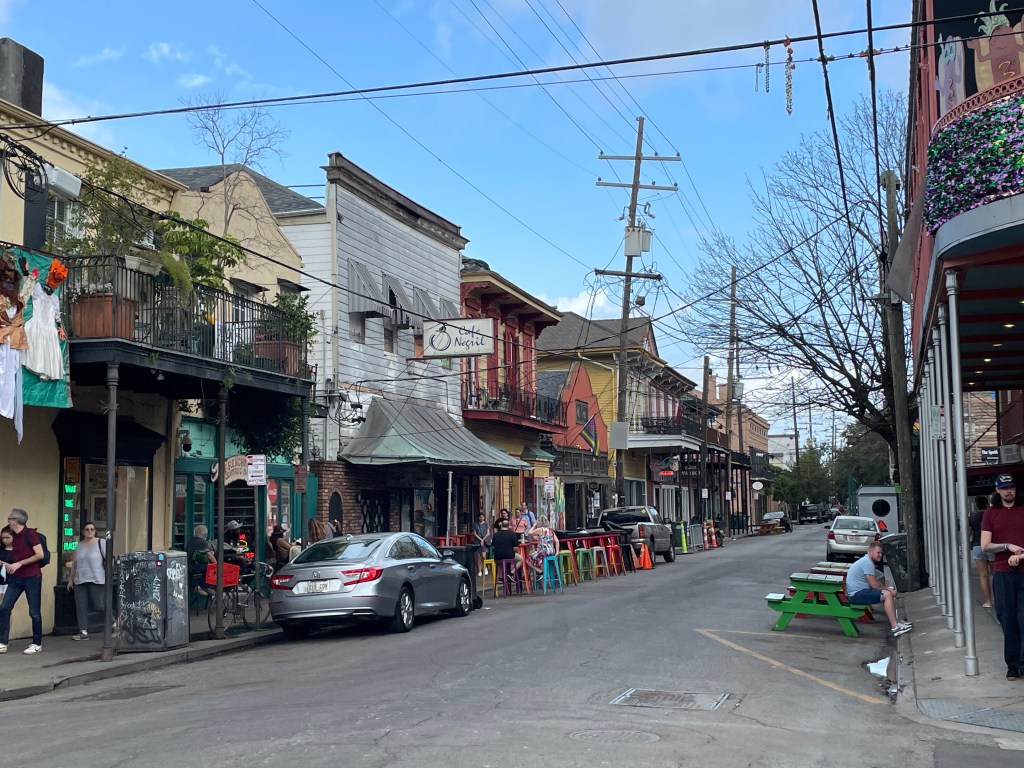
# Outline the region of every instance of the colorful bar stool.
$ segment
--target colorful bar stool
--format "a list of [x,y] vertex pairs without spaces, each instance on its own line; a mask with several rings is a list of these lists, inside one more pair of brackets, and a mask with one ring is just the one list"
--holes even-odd
[[543,593],[546,594],[550,583],[553,592],[557,582],[558,592],[564,592],[563,585],[563,572],[557,555],[552,555],[544,558],[541,579],[543,586]]
[[561,550],[558,554],[559,565],[563,579],[567,583],[571,583],[578,584],[579,580],[575,568],[575,563],[573,553],[568,550]]

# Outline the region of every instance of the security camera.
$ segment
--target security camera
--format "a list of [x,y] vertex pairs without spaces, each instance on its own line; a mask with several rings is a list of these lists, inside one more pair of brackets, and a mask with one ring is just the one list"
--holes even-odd
[[193,445],[189,430],[181,429],[177,432],[180,439],[181,450],[186,453],[191,452]]

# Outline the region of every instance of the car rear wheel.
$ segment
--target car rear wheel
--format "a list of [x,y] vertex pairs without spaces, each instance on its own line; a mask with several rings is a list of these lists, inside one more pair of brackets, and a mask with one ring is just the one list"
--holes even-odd
[[403,633],[411,630],[414,623],[414,603],[412,591],[407,587],[403,587],[396,602],[395,613],[389,623],[389,631],[396,633]]
[[655,542],[654,538],[651,538],[648,544],[648,551],[650,556],[651,566],[653,569],[655,566],[657,557],[657,553],[655,550]]
[[668,563],[674,562],[676,558],[676,554],[674,544],[669,549],[664,552],[663,555],[665,562]]
[[455,601],[455,607],[452,612],[454,616],[465,617],[471,612],[472,602],[470,584],[468,580],[464,578],[460,580]]

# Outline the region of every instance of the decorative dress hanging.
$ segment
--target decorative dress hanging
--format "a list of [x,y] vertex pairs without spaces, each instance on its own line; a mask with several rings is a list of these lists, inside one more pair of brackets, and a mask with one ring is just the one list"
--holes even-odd
[[23,434],[23,411],[21,353],[28,345],[23,318],[25,301],[22,295],[22,276],[11,254],[6,251],[0,259],[0,416],[13,420],[20,445]]
[[42,284],[36,283],[32,295],[32,316],[25,324],[25,332],[28,338],[28,348],[24,355],[24,366],[44,379],[49,380],[63,379],[64,375],[64,365],[63,352],[60,345],[60,314],[59,297],[53,293],[47,293]]

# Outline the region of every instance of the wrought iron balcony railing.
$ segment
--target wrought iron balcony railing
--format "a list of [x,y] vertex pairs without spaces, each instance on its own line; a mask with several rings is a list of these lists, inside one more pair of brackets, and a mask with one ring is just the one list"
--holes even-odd
[[307,363],[307,338],[298,338],[290,331],[287,314],[274,307],[203,285],[196,285],[189,291],[176,284],[165,274],[152,274],[127,267],[122,259],[111,257],[67,257],[66,262],[69,272],[62,291],[62,310],[65,330],[70,341],[90,339],[120,339],[149,347],[300,378],[310,378]]
[[462,407],[466,410],[493,411],[523,418],[536,419],[544,423],[559,426],[566,426],[567,406],[561,400],[506,385],[490,386],[477,386],[464,382],[462,389]]

